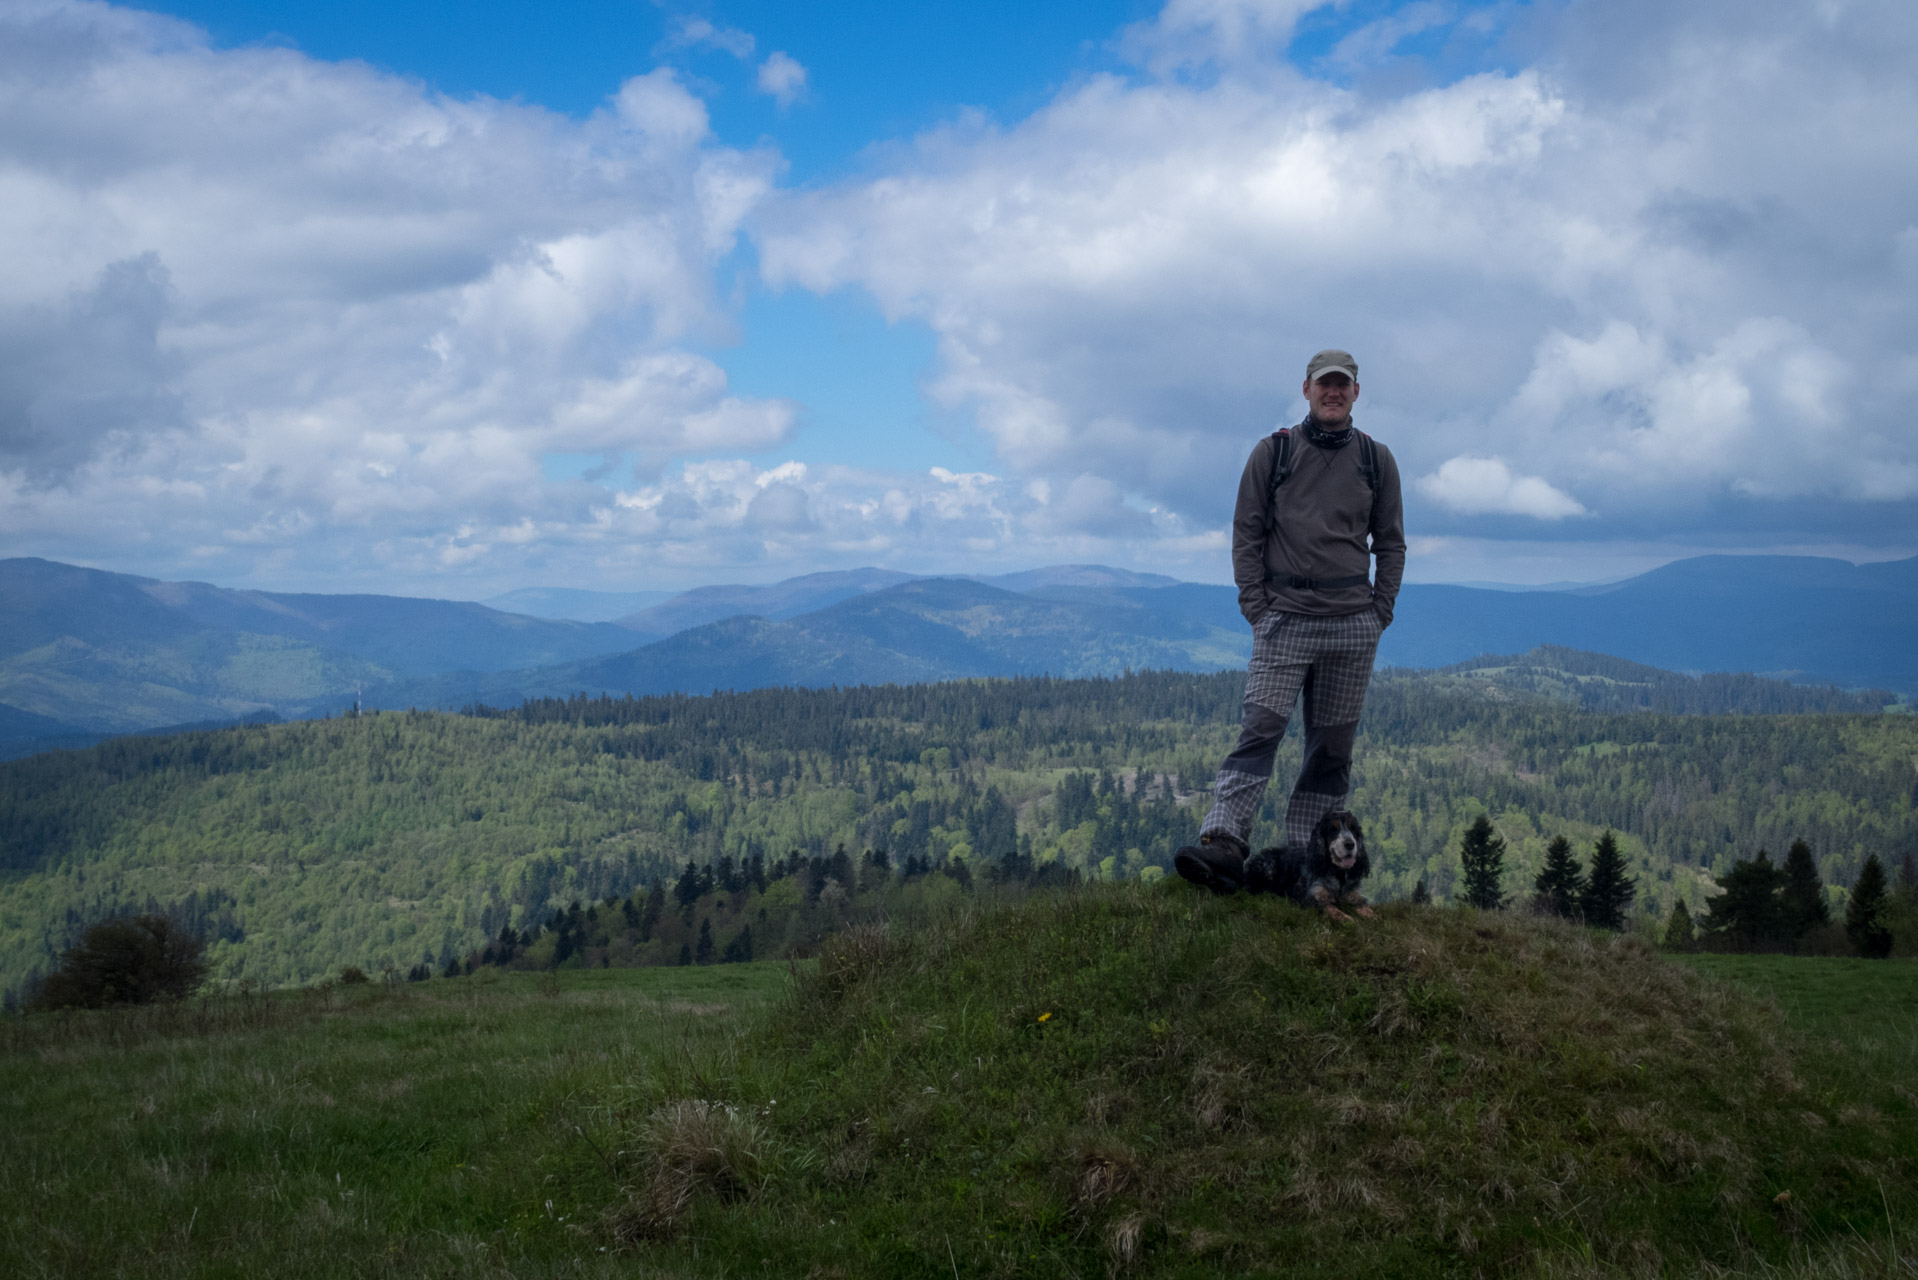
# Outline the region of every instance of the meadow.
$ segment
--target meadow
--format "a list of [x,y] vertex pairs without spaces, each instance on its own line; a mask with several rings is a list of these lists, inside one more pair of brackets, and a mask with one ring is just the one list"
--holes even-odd
[[914,931],[865,925],[839,937],[813,962],[518,973],[224,994],[178,1005],[0,1020],[0,1261],[7,1274],[42,1276],[621,1276],[1804,1275],[1911,1275],[1918,1129],[1918,966],[1902,961],[1658,955],[1640,941],[1507,914],[1393,906],[1366,930],[1334,930],[1286,905],[1131,883],[1038,894],[1008,906],[965,906]]

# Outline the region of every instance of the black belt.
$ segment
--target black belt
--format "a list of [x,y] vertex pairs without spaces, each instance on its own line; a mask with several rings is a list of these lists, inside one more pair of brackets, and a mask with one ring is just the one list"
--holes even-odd
[[1370,585],[1369,574],[1361,573],[1347,577],[1328,579],[1317,579],[1293,575],[1270,575],[1267,582],[1297,590],[1331,590]]

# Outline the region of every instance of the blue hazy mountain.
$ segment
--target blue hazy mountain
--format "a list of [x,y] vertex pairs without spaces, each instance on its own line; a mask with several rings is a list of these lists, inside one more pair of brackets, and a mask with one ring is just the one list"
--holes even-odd
[[70,731],[121,732],[350,703],[355,687],[459,668],[487,671],[545,665],[632,647],[633,633],[612,625],[540,620],[469,603],[368,595],[285,594],[223,589],[200,583],[165,582],[27,558],[0,560],[0,705],[61,726],[48,736],[12,731],[0,721],[0,735],[64,737]]
[[1222,589],[1193,584],[1158,587],[1050,587],[1023,594],[965,578],[923,578],[860,594],[790,619],[744,616],[706,623],[629,653],[562,664],[536,671],[454,675],[400,682],[372,691],[382,705],[457,706],[470,702],[500,703],[580,692],[637,695],[750,688],[778,684],[809,686],[927,681],[989,675],[1095,675],[1145,667],[1214,670],[1243,665],[1250,651],[1250,632],[1237,617],[1219,618],[1216,603]]
[[[371,706],[458,706],[470,701],[510,704],[525,696],[713,691],[773,684],[824,685],[1030,674],[1091,675],[1144,667],[1215,671],[1243,666],[1251,641],[1231,589],[1093,566],[1064,566],[987,578],[926,578],[880,569],[815,574],[764,587],[711,587],[683,593],[613,624],[541,619],[467,603],[365,595],[295,595],[163,582],[34,560],[0,560],[0,747],[264,714],[307,715],[340,709],[362,685]],[[1408,585],[1379,653],[1385,665],[1437,667],[1554,644],[1678,672],[1752,672],[1812,683],[1918,691],[1918,559],[1862,566],[1825,558],[1712,556],[1681,561],[1624,582],[1570,590],[1518,591],[1435,585]]]
[[769,585],[717,585],[695,588],[649,608],[616,619],[621,626],[642,634],[663,637],[727,618],[746,616],[781,619],[815,611],[840,601],[914,580],[915,575],[875,568],[810,574]]
[[1679,561],[1621,583],[1557,592],[1503,592],[1435,585],[1409,586],[1402,593],[1395,622],[1381,647],[1380,661],[1407,666],[1442,666],[1487,653],[1519,653],[1547,643],[1608,654],[1675,671],[1749,672],[1846,687],[1879,687],[1918,695],[1918,558],[1860,567],[1841,560],[1806,557],[1709,556]]
[[[693,589],[662,603],[616,619],[636,632],[662,637],[730,617],[753,616],[779,620],[810,613],[842,601],[928,577],[871,567],[854,570],[811,574],[768,585],[717,585]],[[1178,580],[1164,575],[1144,574],[1097,565],[1060,565],[1002,575],[951,575],[1020,594],[1055,587],[1112,588],[1177,586]]]
[[650,591],[610,592],[570,588],[524,588],[482,601],[484,605],[505,612],[552,620],[567,620],[583,622],[610,622],[669,600],[679,593],[661,590]]

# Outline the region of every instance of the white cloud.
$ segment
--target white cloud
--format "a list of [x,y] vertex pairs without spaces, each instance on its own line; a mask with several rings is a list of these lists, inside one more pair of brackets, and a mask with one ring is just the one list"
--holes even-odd
[[[1178,0],[1125,36],[1142,74],[1081,80],[1031,116],[1000,129],[970,116],[922,136],[879,174],[830,189],[775,194],[755,224],[766,278],[823,292],[859,286],[894,320],[919,320],[939,335],[940,364],[929,384],[946,406],[970,409],[1011,472],[1064,484],[1083,474],[1210,528],[1252,442],[1302,409],[1296,391],[1306,355],[1327,344],[1355,350],[1366,371],[1359,421],[1395,450],[1407,475],[1460,480],[1411,492],[1413,521],[1460,530],[1479,514],[1522,513],[1553,520],[1589,508],[1594,536],[1647,521],[1743,521],[1750,535],[1811,543],[1858,536],[1885,516],[1864,502],[1909,501],[1918,464],[1918,360],[1910,209],[1918,206],[1918,166],[1889,162],[1918,113],[1918,10],[1894,0],[1860,0],[1821,17],[1786,1],[1677,7],[1580,3],[1533,15],[1528,37],[1551,50],[1538,64],[1405,88],[1402,78],[1342,87],[1312,79],[1275,56],[1311,3]],[[1388,56],[1409,35],[1465,31],[1476,19],[1444,5],[1414,5],[1354,35],[1335,60],[1358,65]],[[1496,455],[1510,480],[1446,466]]]
[[543,483],[539,458],[550,451],[629,453],[654,471],[685,455],[775,447],[795,420],[792,403],[731,395],[723,368],[689,348],[729,338],[733,318],[714,293],[714,268],[770,186],[777,156],[716,145],[703,104],[666,68],[631,78],[595,116],[579,122],[516,103],[444,98],[359,64],[326,64],[285,49],[210,50],[196,30],[166,18],[97,4],[52,2],[0,11],[0,318],[0,467],[8,498],[0,522],[8,546],[102,560],[187,548],[231,580],[255,568],[377,574],[399,547],[439,538],[436,563],[472,564],[477,546],[523,545],[527,528],[555,538],[594,521],[588,487]]
[[[957,570],[1100,558],[1217,578],[1231,487],[1254,440],[1297,413],[1303,359],[1326,344],[1355,350],[1366,373],[1358,420],[1399,458],[1415,537],[1473,537],[1487,518],[1531,517],[1540,537],[1643,538],[1646,544],[1866,545],[1902,536],[1918,517],[1918,166],[1897,162],[1918,112],[1918,9],[1897,0],[1860,0],[1819,14],[1784,0],[1677,6],[1584,0],[1532,12],[1526,38],[1548,55],[1440,83],[1373,69],[1418,39],[1463,41],[1482,14],[1420,2],[1354,32],[1327,59],[1351,84],[1314,79],[1282,56],[1312,0],[1178,0],[1119,36],[1134,69],[1075,81],[1036,113],[1000,127],[975,114],[867,159],[858,180],[780,193],[776,153],[725,146],[699,97],[668,68],[635,76],[584,122],[512,102],[448,99],[360,64],[327,64],[284,49],[217,50],[175,20],[76,0],[0,8],[0,475],[0,534],[8,548],[170,574],[189,561],[220,580],[441,589],[447,580],[657,583],[874,562]],[[932,329],[939,356],[924,385],[940,405],[972,414],[993,452],[987,467],[912,473],[770,464],[798,419],[789,399],[739,395],[724,370],[738,314],[718,286],[748,231],[768,282],[816,290],[862,289],[889,318]],[[750,35],[692,18],[672,45],[757,58]],[[805,68],[777,51],[753,67],[761,89],[788,103],[806,91]],[[544,480],[543,457],[604,458],[588,479]]]
[[666,48],[712,47],[743,60],[750,57],[754,51],[756,42],[751,33],[738,29],[719,26],[704,18],[692,16],[681,16],[675,24],[673,32],[665,44]]
[[756,81],[759,91],[775,98],[781,107],[788,107],[804,93],[807,85],[807,72],[803,65],[783,51],[775,51],[759,66]]
[[1545,520],[1556,520],[1587,513],[1576,500],[1539,477],[1514,475],[1503,459],[1460,456],[1445,461],[1436,472],[1417,481],[1420,490],[1450,510],[1465,515],[1519,515]]

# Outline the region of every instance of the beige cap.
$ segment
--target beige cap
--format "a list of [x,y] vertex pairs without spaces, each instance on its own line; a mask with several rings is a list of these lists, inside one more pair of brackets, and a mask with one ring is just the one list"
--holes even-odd
[[1343,373],[1356,383],[1358,379],[1356,360],[1347,352],[1339,349],[1326,349],[1320,351],[1312,357],[1307,366],[1306,381],[1314,382],[1327,373]]

